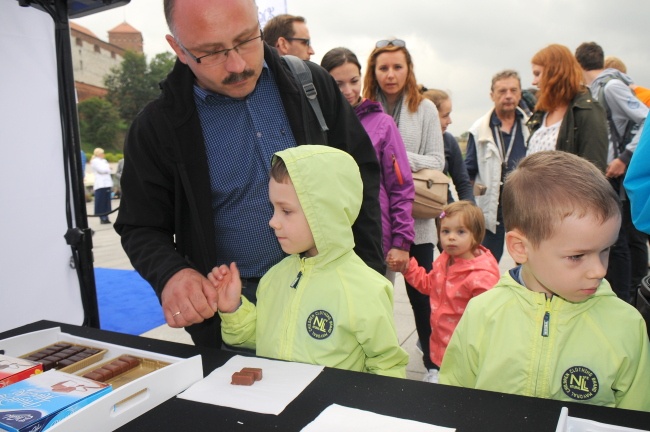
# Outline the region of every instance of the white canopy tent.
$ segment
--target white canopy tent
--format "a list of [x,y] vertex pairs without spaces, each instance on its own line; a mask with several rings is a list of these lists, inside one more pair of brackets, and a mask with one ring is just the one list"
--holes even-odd
[[92,240],[87,226],[84,193],[80,170],[80,150],[70,51],[68,16],[80,16],[128,3],[127,0],[19,0],[0,2],[0,54],[4,67],[0,69],[0,147],[3,162],[0,175],[2,210],[0,214],[0,243],[3,249],[0,276],[0,332],[42,319],[100,327],[92,263]]
[[[92,259],[92,237],[88,228],[82,177],[80,173],[80,147],[70,50],[69,18],[75,18],[126,4],[131,0],[2,0],[0,4],[0,54],[4,67],[0,68],[0,150],[3,162],[0,177],[2,210],[0,214],[0,242],[2,249],[0,272],[0,332],[43,319],[79,325],[100,327]],[[262,26],[270,17],[286,12],[286,0],[257,0]]]

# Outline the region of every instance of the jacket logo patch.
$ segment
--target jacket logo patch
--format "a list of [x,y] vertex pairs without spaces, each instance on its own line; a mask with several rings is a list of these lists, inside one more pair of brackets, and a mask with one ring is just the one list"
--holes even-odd
[[593,398],[597,393],[599,389],[599,385],[597,377],[594,372],[587,368],[582,366],[575,366],[568,369],[562,376],[562,388],[565,394],[571,398],[577,400],[587,400]]
[[318,310],[311,313],[308,318],[306,324],[306,328],[308,333],[312,338],[320,340],[325,339],[332,334],[334,326],[334,320],[329,312],[322,310]]

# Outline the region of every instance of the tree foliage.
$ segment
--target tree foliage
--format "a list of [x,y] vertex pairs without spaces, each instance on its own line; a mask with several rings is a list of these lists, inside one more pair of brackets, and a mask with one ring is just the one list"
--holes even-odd
[[103,99],[97,97],[93,97],[78,104],[79,125],[82,148],[86,151],[91,151],[97,147],[101,147],[108,151],[116,150],[121,152],[122,146],[122,122],[118,112],[111,103]]
[[156,55],[152,60],[149,65],[149,73],[151,81],[156,85],[156,89],[160,88],[159,87],[159,83],[163,81],[173,68],[176,59],[175,55],[169,52],[164,52]]
[[111,70],[110,74],[105,77],[105,84],[108,91],[107,98],[117,109],[121,118],[126,124],[130,124],[144,106],[159,95],[160,91],[159,84],[174,66],[174,56],[167,52],[156,55],[148,66],[145,55],[131,51],[126,51],[121,64]]

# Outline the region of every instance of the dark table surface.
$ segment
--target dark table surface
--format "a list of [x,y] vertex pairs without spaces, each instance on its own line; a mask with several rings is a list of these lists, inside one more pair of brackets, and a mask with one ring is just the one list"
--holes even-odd
[[[170,399],[120,428],[119,431],[196,431],[200,430],[247,431],[300,431],[332,403],[401,418],[454,428],[459,432],[482,431],[555,431],[561,408],[568,407],[570,416],[623,426],[650,430],[650,413],[571,403],[425,383],[411,380],[392,378],[328,368],[323,371],[279,416],[251,412],[174,398]],[[64,332],[82,337],[183,358],[189,358],[199,353],[202,357],[204,376],[226,363],[235,353],[215,349],[205,348],[47,321],[38,321],[0,334],[0,340],[13,336],[57,326]]]

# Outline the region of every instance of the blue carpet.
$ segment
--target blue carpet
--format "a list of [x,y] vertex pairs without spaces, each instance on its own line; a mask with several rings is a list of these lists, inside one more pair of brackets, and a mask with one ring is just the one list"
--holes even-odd
[[164,324],[165,320],[161,307],[152,287],[134,270],[124,270],[100,268],[94,268],[95,274],[101,329],[136,335],[140,334]]

